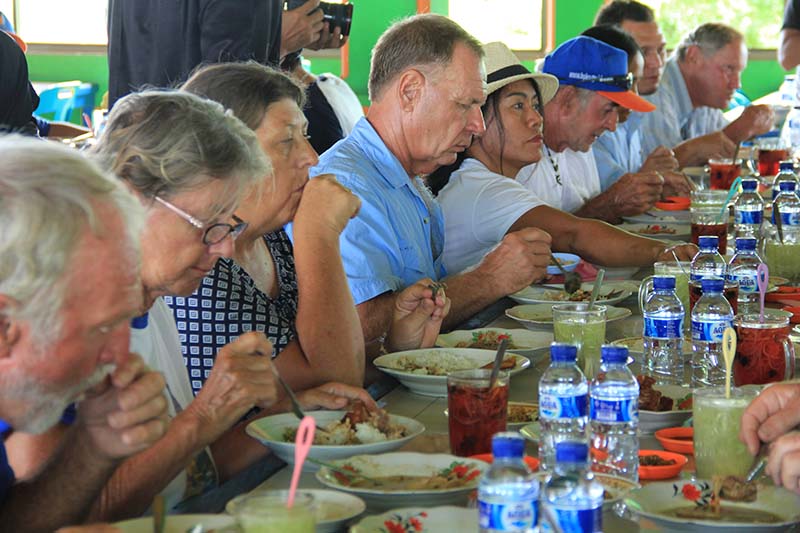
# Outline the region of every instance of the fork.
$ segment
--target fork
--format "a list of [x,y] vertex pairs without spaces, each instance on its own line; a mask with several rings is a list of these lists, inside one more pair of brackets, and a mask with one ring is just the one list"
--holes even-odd
[[[274,375],[286,393],[290,400],[292,411],[297,418],[301,420],[306,416],[296,396],[290,387],[283,379],[274,365],[271,365],[272,371]],[[315,426],[317,430],[329,433],[325,429],[316,424],[316,419],[315,422]]]

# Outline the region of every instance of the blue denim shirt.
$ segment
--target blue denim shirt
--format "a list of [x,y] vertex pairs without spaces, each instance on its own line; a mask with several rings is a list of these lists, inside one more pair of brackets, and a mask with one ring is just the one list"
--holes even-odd
[[647,156],[642,150],[640,129],[645,113],[632,112],[626,122],[619,124],[614,132],[608,131],[599,137],[592,146],[600,180],[601,190],[605,191],[619,179],[624,174],[638,172]]
[[348,223],[340,239],[344,267],[355,303],[359,304],[388,291],[397,291],[427,276],[437,281],[446,275],[441,260],[444,241],[444,222],[441,208],[418,177],[411,179],[399,161],[388,148],[366,118],[361,118],[348,137],[338,142],[321,156],[318,165],[311,169],[310,176],[328,173],[335,175],[339,181],[361,199],[361,207],[357,216]]
[[0,503],[4,500],[9,490],[15,481],[14,473],[8,462],[7,456],[4,444],[5,433],[6,433],[11,429],[9,425],[1,419],[0,421]]
[[721,110],[704,107],[694,108],[687,87],[676,58],[672,57],[666,63],[662,79],[656,92],[644,98],[656,105],[656,109],[644,117],[641,129],[642,149],[646,155],[661,145],[672,148],[686,140],[717,131],[725,127],[727,123]]

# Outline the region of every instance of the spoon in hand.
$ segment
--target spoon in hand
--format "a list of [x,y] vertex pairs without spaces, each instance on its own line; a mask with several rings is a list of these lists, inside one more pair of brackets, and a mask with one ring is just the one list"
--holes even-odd
[[564,276],[564,289],[568,294],[572,294],[581,288],[582,283],[579,275],[574,272],[567,272],[555,256],[551,256],[551,261],[561,272]]

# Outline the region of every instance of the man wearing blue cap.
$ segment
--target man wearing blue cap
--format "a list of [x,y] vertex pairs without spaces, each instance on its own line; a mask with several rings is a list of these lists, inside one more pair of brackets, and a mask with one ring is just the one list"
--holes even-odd
[[660,197],[663,179],[655,173],[643,173],[634,185],[601,192],[599,177],[591,147],[595,140],[606,131],[615,131],[617,123],[619,106],[641,112],[651,112],[655,107],[632,90],[634,79],[628,68],[628,58],[625,52],[593,38],[580,36],[563,43],[545,59],[543,71],[558,78],[559,89],[555,96],[544,108],[545,124],[544,128],[545,156],[541,161],[522,169],[516,179],[535,193],[549,205],[580,216],[615,222],[622,216],[641,213]]

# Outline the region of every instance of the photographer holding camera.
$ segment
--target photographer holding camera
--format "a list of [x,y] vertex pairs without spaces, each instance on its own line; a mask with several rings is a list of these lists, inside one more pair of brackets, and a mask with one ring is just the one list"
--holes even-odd
[[342,47],[349,32],[353,6],[327,3],[316,0],[289,0],[288,10],[284,10],[285,0],[186,0],[179,2],[172,0],[109,0],[109,36],[108,51],[109,73],[109,108],[121,97],[144,86],[165,87],[174,86],[187,79],[189,74],[200,64],[253,60],[277,67],[283,56],[304,47],[319,48]]

